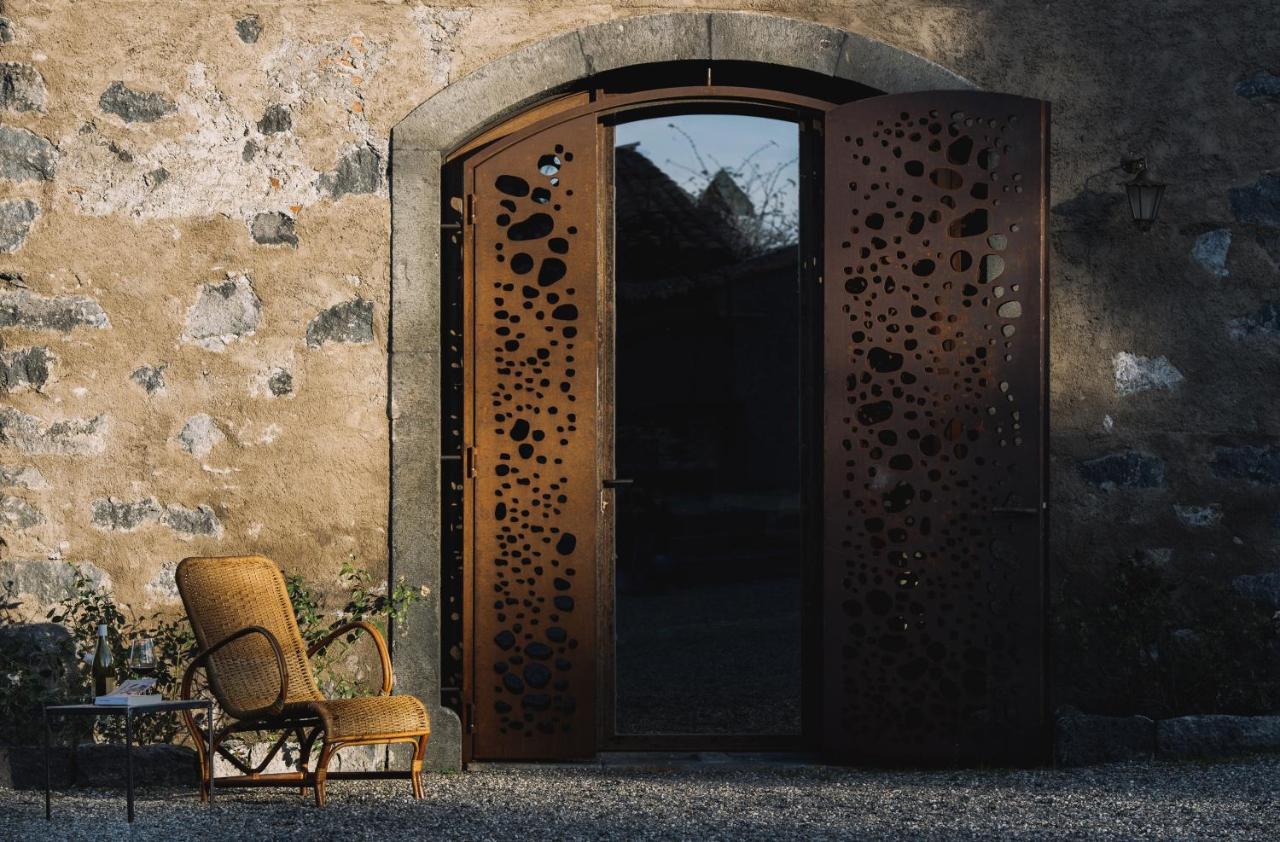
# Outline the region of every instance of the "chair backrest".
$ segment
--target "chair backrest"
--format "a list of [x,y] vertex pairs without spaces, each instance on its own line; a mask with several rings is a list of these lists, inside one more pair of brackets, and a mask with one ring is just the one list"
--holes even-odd
[[[283,652],[288,679],[287,703],[321,699],[280,569],[270,560],[262,556],[188,557],[179,564],[174,578],[201,651],[248,626],[262,626],[275,636]],[[207,666],[209,685],[219,703],[229,711],[255,711],[275,702],[280,690],[277,661],[269,644],[262,635],[252,634],[239,639],[212,655]]]

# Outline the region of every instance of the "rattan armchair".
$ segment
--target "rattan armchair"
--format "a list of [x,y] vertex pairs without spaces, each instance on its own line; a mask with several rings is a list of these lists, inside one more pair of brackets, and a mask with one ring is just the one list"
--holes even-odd
[[[374,625],[356,621],[339,627],[307,649],[303,643],[281,571],[271,560],[260,556],[192,557],[181,561],[175,574],[178,588],[200,650],[183,674],[181,698],[191,698],[197,673],[203,669],[209,689],[229,722],[219,727],[208,721],[202,728],[193,712],[184,713],[199,755],[204,799],[214,782],[214,756],[221,755],[243,774],[216,778],[216,786],[299,786],[303,794],[313,787],[317,806],[324,806],[326,779],[411,778],[415,799],[423,796],[420,774],[430,729],[427,712],[421,701],[410,695],[390,695],[394,679],[385,641]],[[377,696],[326,700],[317,686],[309,660],[340,636],[361,631],[370,634],[377,648],[382,670],[381,694]],[[334,753],[347,746],[408,743],[415,747],[410,771],[327,771]],[[229,735],[248,731],[280,733],[263,760],[251,767],[221,745]],[[265,773],[265,769],[291,738],[301,746],[297,772]],[[318,738],[321,747],[314,771],[307,767]]]

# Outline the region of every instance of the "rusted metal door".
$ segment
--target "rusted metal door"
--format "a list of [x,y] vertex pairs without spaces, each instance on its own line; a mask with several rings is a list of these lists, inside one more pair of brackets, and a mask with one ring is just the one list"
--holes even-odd
[[1046,426],[1045,263],[1047,104],[1031,99],[971,92],[931,92],[870,98],[836,108],[826,117],[824,284],[824,749],[847,760],[896,763],[1031,762],[1044,758],[1044,571]]
[[595,613],[597,522],[600,483],[597,470],[597,273],[597,119],[590,114],[498,146],[468,162],[467,297],[469,334],[464,366],[468,380],[467,432],[468,582],[466,588],[470,662],[466,671],[467,725],[475,758],[574,758],[593,754],[595,733]]

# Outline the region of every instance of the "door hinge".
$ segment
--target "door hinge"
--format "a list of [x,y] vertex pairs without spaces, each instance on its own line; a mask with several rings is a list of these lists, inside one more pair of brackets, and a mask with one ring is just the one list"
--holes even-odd
[[475,205],[474,194],[468,194],[466,198],[466,220],[468,224],[474,224],[475,220]]
[[467,446],[465,452],[465,476],[469,478],[473,478],[477,476],[477,460],[475,448],[472,446]]
[[466,733],[470,734],[474,734],[476,730],[474,716],[474,703],[468,702],[465,707],[466,729]]

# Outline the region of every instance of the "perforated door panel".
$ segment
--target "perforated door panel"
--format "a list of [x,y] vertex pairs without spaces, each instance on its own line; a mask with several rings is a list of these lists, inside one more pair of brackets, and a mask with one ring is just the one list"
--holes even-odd
[[829,754],[849,760],[892,763],[1033,762],[1044,757],[1044,484],[1047,368],[1044,339],[1047,104],[1025,98],[970,92],[929,92],[864,99],[832,110],[826,119],[824,207],[824,471],[823,744]]
[[565,122],[493,153],[468,169],[474,216],[469,232],[470,338],[466,364],[473,400],[468,421],[472,460],[469,475],[472,660],[468,674],[475,758],[570,758],[594,753],[596,540],[600,482],[597,473],[597,142],[594,116]]

